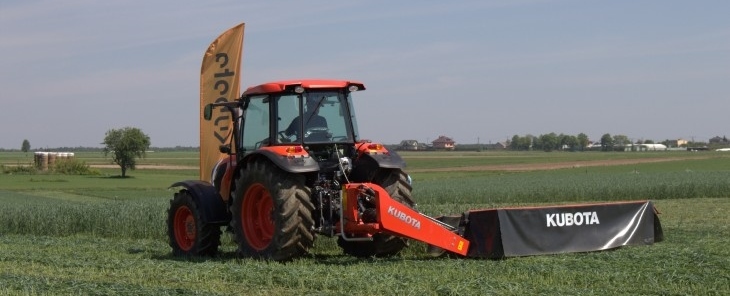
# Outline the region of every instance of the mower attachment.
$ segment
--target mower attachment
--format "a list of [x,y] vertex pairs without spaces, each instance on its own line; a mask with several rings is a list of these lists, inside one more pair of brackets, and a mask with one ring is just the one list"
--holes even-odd
[[597,251],[632,245],[649,245],[663,240],[664,236],[658,216],[658,212],[651,201],[627,201],[625,202],[595,203],[474,210],[467,211],[461,215],[438,217],[445,222],[463,228],[462,235],[472,243],[467,257],[500,259],[507,257]]
[[351,183],[344,186],[342,202],[341,225],[341,237],[346,240],[360,240],[364,237],[369,237],[376,233],[383,232],[412,239],[423,242],[460,255],[465,256],[469,249],[469,241],[456,233],[453,228],[431,217],[424,215],[409,207],[395,200],[379,185],[371,183]]

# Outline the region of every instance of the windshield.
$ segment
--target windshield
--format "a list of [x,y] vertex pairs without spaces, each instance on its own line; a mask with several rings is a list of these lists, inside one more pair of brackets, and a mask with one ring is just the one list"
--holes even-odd
[[348,124],[350,117],[347,105],[347,99],[343,93],[331,91],[321,91],[317,92],[306,92],[302,96],[292,95],[281,96],[278,101],[279,118],[277,130],[279,135],[279,142],[284,143],[302,141],[306,143],[339,142],[352,142],[352,126]]

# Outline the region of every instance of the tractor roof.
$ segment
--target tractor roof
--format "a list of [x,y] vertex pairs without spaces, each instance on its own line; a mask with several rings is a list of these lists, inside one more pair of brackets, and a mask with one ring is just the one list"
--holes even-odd
[[314,79],[303,79],[301,80],[290,80],[270,82],[250,87],[243,93],[243,96],[262,94],[277,93],[282,92],[297,86],[301,86],[307,89],[321,89],[344,88],[353,85],[358,87],[358,90],[365,90],[363,83],[357,81],[345,80]]

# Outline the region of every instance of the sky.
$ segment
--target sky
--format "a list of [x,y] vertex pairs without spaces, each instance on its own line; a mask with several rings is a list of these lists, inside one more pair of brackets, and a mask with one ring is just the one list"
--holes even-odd
[[428,143],[443,134],[462,144],[493,143],[520,136],[552,133],[572,135],[584,133],[597,142],[603,134],[624,135],[635,141],[677,139],[704,141],[730,133],[730,1],[593,1],[589,0],[335,1],[183,1],[3,0],[0,4],[0,148],[19,149],[26,138],[34,149],[53,147],[100,147],[107,130],[134,126],[150,136],[153,147],[198,146],[199,78],[202,57],[209,44],[222,32],[242,22],[246,23],[242,69],[242,88],[274,80],[320,78],[359,80],[368,90],[354,94],[360,137],[391,145],[410,139]]

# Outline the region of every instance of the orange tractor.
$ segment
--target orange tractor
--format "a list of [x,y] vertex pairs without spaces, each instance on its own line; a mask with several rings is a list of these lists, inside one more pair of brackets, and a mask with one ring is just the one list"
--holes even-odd
[[406,246],[409,237],[461,255],[465,255],[470,242],[455,233],[454,228],[417,212],[411,193],[410,177],[403,171],[405,163],[397,153],[387,150],[383,145],[359,138],[353,105],[353,93],[366,89],[361,82],[337,80],[292,80],[267,83],[248,88],[237,101],[208,104],[204,109],[204,118],[210,121],[213,108],[224,108],[234,115],[231,142],[220,147],[228,156],[219,160],[212,173],[212,183],[195,180],[175,183],[172,187],[183,187],[175,195],[168,212],[168,235],[175,255],[214,255],[218,250],[223,226],[232,231],[241,256],[279,260],[286,260],[305,254],[313,245],[316,235],[336,236],[342,252],[355,256],[391,256],[397,254]]

